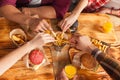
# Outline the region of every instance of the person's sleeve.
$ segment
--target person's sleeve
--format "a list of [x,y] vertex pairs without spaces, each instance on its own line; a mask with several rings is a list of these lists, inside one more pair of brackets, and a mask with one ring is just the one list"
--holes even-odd
[[65,16],[64,15],[68,10],[70,6],[71,0],[55,0],[53,4],[54,10],[55,8],[57,18],[61,19]]
[[11,5],[16,6],[16,0],[0,0],[0,7],[7,5]]
[[111,0],[88,0],[88,4],[85,10],[83,11],[88,12],[94,12],[98,9],[103,6],[108,2]]

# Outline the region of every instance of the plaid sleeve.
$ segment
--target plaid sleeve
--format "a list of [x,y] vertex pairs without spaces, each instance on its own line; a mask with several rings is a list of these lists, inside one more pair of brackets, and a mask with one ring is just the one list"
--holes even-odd
[[86,8],[87,12],[91,12],[94,11],[99,8],[103,6],[108,2],[111,0],[89,0],[88,5]]
[[16,6],[16,0],[0,0],[0,7],[6,5],[11,5]]

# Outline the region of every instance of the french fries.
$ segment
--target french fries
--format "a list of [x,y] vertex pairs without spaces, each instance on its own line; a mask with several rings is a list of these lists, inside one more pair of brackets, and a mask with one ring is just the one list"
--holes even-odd
[[109,46],[106,45],[102,43],[102,41],[95,39],[92,38],[91,41],[95,46],[104,52],[106,51],[106,50]]
[[61,46],[65,44],[66,43],[68,43],[67,39],[64,38],[64,34],[60,32],[54,33],[56,32],[52,31],[46,30],[45,33],[52,35],[55,39],[56,40],[55,43],[56,46]]
[[55,38],[56,40],[55,45],[57,46],[61,46],[65,44],[65,43],[69,43],[68,42],[64,37],[65,36],[61,34],[63,33],[57,33]]

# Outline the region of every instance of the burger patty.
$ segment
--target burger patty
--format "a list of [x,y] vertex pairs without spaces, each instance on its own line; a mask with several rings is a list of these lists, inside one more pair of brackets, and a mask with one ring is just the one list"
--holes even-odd
[[33,50],[32,50],[29,55],[29,59],[31,63],[37,65],[41,63],[43,61],[44,57],[43,53],[39,50],[37,49]]

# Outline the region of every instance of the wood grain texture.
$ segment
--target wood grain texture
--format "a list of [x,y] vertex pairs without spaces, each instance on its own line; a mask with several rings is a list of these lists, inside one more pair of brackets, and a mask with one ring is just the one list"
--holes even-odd
[[110,16],[103,14],[91,14],[93,13],[89,14],[85,13],[87,14],[81,14],[78,19],[79,23],[78,32],[79,33],[82,35],[87,35],[93,38],[97,38],[96,39],[104,41],[108,43],[115,43],[116,41],[116,36],[114,28],[113,28],[111,32],[107,33],[105,33],[99,30],[101,29],[98,28],[102,27],[102,26],[106,21],[110,21],[111,23],[111,19]]
[[[50,51],[48,47],[50,46],[46,47],[45,46],[45,51],[47,55],[48,60],[49,58],[50,63],[49,65],[38,69],[37,71],[33,71],[29,69],[27,69],[23,61],[23,59],[20,60],[15,64],[1,76],[0,75],[0,80],[54,80],[53,69],[52,63],[52,59]],[[9,32],[15,28],[19,28],[21,27],[17,24],[9,21],[4,18],[0,18],[0,58],[8,54],[9,54],[9,52],[17,48],[12,42],[9,37]],[[82,21],[86,20],[86,21],[81,24],[83,24],[87,23],[87,24],[91,23],[90,21],[92,20],[94,24],[97,24],[101,22],[99,21],[106,19],[106,18],[109,19],[111,18],[109,17],[105,15],[88,14],[81,14],[78,20],[82,22]],[[99,32],[93,32],[95,33],[91,32],[93,33],[89,33],[89,35],[92,35],[92,37],[97,38],[100,40],[112,43],[116,42],[116,37],[115,33],[113,32],[109,34],[103,34]],[[117,26],[115,26],[115,31],[117,35],[118,40],[117,41],[118,42],[120,43],[120,36],[119,38],[120,30],[120,24],[118,21]],[[115,58],[120,59],[120,53],[119,53],[120,49],[119,47],[116,51],[116,47],[115,49],[112,49],[111,54],[111,55],[116,56],[116,55],[118,56],[119,55],[119,57],[115,57]],[[88,34],[88,30],[87,28],[87,31],[83,31],[82,33]],[[58,22],[54,21],[55,24]],[[82,25],[84,26],[89,27],[86,25]],[[116,22],[115,20],[117,19],[115,19],[114,22]],[[53,25],[56,27],[58,26]],[[112,18],[113,20],[114,18],[114,17]],[[90,17],[85,17],[88,16]],[[102,19],[101,17],[102,15]],[[81,27],[80,29],[82,29]],[[83,19],[84,17],[84,20]],[[95,23],[94,22],[95,20]]]
[[[37,71],[34,71],[27,68],[26,67],[24,63],[23,59],[20,60],[15,64],[1,76],[0,75],[0,80],[54,80],[53,69],[52,65],[52,61],[51,54],[49,48],[45,47],[45,51],[48,59],[50,63],[50,64],[44,67],[39,68]],[[4,18],[0,18],[0,58],[5,56],[6,55],[10,53],[8,52],[10,52],[17,48],[17,46],[15,46],[9,37],[9,32],[15,28],[20,28],[20,25],[17,24],[9,21]]]

